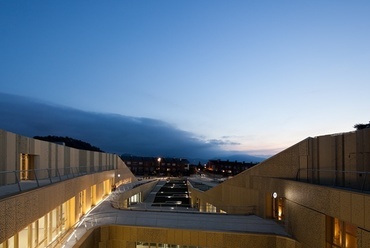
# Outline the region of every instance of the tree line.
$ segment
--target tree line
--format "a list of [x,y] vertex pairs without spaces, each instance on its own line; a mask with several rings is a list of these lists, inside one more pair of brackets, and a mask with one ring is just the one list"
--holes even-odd
[[354,127],[356,130],[362,130],[360,129],[370,128],[370,120],[368,124],[355,124]]
[[50,136],[34,136],[35,139],[61,144],[63,144],[69,147],[70,147],[83,150],[95,151],[100,152],[104,152],[99,148],[88,143],[80,140],[69,137],[54,136],[48,135]]

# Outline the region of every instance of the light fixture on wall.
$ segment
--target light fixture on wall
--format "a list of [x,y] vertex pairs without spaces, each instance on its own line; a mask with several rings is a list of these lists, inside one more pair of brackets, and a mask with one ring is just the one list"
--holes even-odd
[[116,175],[118,176],[119,179],[121,175],[120,174]]
[[277,197],[277,193],[275,192],[274,191],[272,195],[275,200]]

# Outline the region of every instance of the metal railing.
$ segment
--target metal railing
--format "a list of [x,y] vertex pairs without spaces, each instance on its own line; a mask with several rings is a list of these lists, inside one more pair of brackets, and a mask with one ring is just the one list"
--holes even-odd
[[191,213],[214,214],[223,214],[244,215],[242,216],[249,215],[255,215],[257,211],[255,206],[219,206],[212,208],[208,208],[205,206],[191,206],[191,204],[186,205],[173,203],[174,204],[164,203],[156,203],[140,202],[130,203],[130,205],[126,206],[120,201],[113,197],[110,200],[111,206],[116,209],[125,210],[149,211],[158,212],[172,212],[187,213],[191,212]]
[[319,169],[299,169],[296,176],[296,180],[298,181],[328,186],[335,187],[340,187],[347,188],[364,192],[365,191],[370,191],[370,172],[358,171],[347,171]]
[[213,188],[215,186],[213,185],[212,185],[208,182],[196,181],[193,179],[189,178],[187,182],[188,182],[188,186],[189,185],[193,188],[195,188],[199,190],[204,192],[208,190]]
[[42,169],[24,170],[4,171],[0,171],[0,198],[19,193],[25,191],[48,185],[84,175],[96,173],[115,169],[113,165],[106,165],[106,166],[86,167],[69,167],[50,169],[51,168]]

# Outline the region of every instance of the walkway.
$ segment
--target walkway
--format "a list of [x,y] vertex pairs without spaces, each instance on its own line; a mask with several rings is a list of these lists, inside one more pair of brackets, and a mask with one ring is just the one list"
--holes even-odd
[[263,219],[254,215],[234,215],[210,213],[198,212],[193,209],[181,208],[150,207],[157,191],[164,185],[165,181],[159,181],[147,198],[145,202],[136,204],[128,210],[120,210],[112,207],[110,201],[110,197],[108,197],[97,206],[81,220],[73,232],[62,246],[62,248],[73,247],[76,243],[88,230],[97,226],[115,224],[122,225],[153,227],[200,230],[249,233],[272,234],[282,236],[289,236],[282,226],[271,220]]
[[156,195],[159,191],[166,183],[167,182],[163,180],[159,180],[155,187],[153,189],[148,195],[144,201],[143,203],[147,204],[151,204],[153,203],[156,196]]

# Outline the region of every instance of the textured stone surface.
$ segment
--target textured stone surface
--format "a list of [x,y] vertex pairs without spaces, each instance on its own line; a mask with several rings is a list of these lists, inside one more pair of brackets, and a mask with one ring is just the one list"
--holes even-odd
[[[113,226],[108,226],[98,227],[95,229],[101,229],[101,233],[105,233],[99,237],[105,238],[98,243],[102,246],[98,247],[123,248],[132,247],[133,242],[140,242],[157,243],[190,246],[196,246],[212,248],[222,248],[226,247],[239,248],[254,248],[258,247],[271,248],[301,248],[300,244],[290,238],[271,235],[244,233],[235,233],[213,232],[201,230],[196,231],[198,235],[194,236],[195,231],[183,229],[171,229],[147,227],[138,227],[132,226],[123,228],[129,228],[131,232],[136,232],[137,234],[134,241],[130,241],[121,237],[115,236],[119,231],[113,229],[121,229],[122,226],[115,225]],[[84,243],[89,244],[95,238],[91,235],[98,235],[96,231],[88,233],[84,238],[80,240],[79,245],[84,248],[87,247]],[[164,238],[159,242],[157,237],[154,235],[163,235]],[[107,239],[104,237],[111,237],[111,239]],[[107,233],[108,229],[112,234]],[[189,239],[186,237],[193,237]],[[167,235],[162,234],[167,233]]]
[[364,220],[365,224],[365,229],[369,231],[370,231],[370,197],[366,197],[364,198],[365,210],[365,216]]
[[[6,238],[6,223],[5,221],[1,221],[0,228],[0,240],[5,240]],[[5,207],[5,201],[0,201],[0,220],[6,220]]]
[[349,192],[345,192],[344,191],[340,192],[340,203],[339,201],[340,207],[340,219],[347,222],[351,222],[352,220],[352,208],[351,199],[351,195]]
[[360,235],[361,239],[359,241],[360,243],[358,247],[370,247],[370,232],[363,230],[359,230],[359,232],[358,232]]
[[365,223],[364,224],[365,215],[365,211],[364,196],[362,195],[356,194],[352,194],[351,196],[351,200],[352,218],[352,223],[356,225],[357,226],[363,227]]

